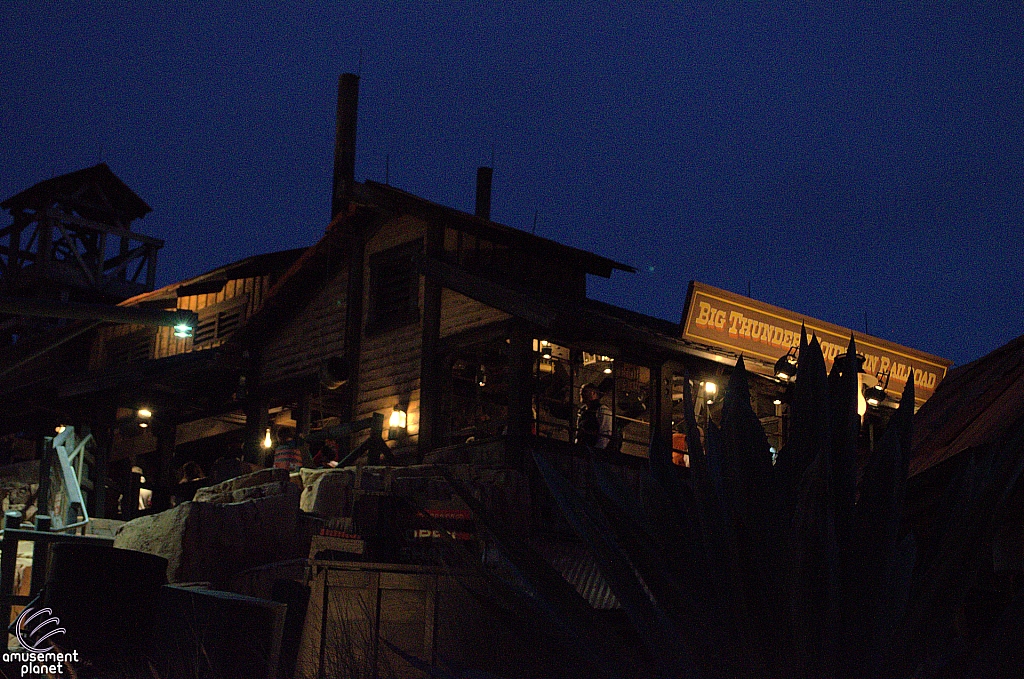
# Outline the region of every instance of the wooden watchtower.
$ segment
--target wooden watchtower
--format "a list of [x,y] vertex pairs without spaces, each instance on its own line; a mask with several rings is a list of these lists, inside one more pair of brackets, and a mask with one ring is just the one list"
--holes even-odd
[[[72,301],[113,304],[154,288],[158,250],[165,244],[161,240],[131,230],[132,222],[151,212],[151,208],[112,172],[104,162],[94,166],[42,181],[0,203],[0,207],[9,212],[14,222],[0,230],[0,294],[65,302]],[[0,320],[0,331],[8,338],[42,328],[39,319],[8,318]]]

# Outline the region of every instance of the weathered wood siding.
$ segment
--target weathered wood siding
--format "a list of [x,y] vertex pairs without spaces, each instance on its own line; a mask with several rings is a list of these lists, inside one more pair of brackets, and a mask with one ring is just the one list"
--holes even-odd
[[279,333],[264,347],[262,375],[265,383],[272,384],[276,381],[299,375],[311,374],[318,371],[324,359],[343,353],[347,299],[348,271],[343,270],[327,283],[310,303]]
[[181,297],[175,303],[168,299],[166,309],[186,309],[199,313],[201,326],[211,318],[211,313],[204,313],[204,310],[230,312],[230,324],[222,327],[231,331],[218,333],[199,345],[194,345],[194,339],[183,339],[175,337],[172,328],[166,327],[157,328],[133,325],[114,325],[102,328],[91,352],[90,370],[102,369],[123,358],[124,350],[123,344],[132,336],[152,335],[147,356],[135,356],[142,360],[163,358],[183,353],[213,348],[222,344],[232,332],[259,308],[269,287],[268,276],[228,280],[219,292]]
[[[180,297],[176,308],[194,311],[200,315],[200,325],[204,322],[204,309],[220,304],[227,307],[232,300],[236,300],[244,296],[244,300],[240,301],[242,314],[238,321],[239,325],[252,315],[262,304],[265,295],[269,288],[269,281],[267,276],[229,280],[220,292]],[[198,346],[193,345],[194,339],[182,340],[174,337],[172,328],[161,328],[158,333],[155,358],[160,358],[188,351],[214,348],[222,344],[230,334],[219,336]]]
[[440,336],[445,337],[510,318],[510,315],[449,289],[442,290]]
[[424,288],[421,275],[418,295],[421,314],[419,321],[381,332],[367,335],[365,331],[370,303],[370,255],[425,237],[425,223],[410,217],[400,217],[385,224],[367,244],[364,260],[365,280],[363,306],[363,331],[359,369],[359,392],[355,402],[354,419],[361,419],[377,412],[389,415],[398,402],[407,406],[407,435],[400,448],[395,448],[396,452],[412,452],[418,443],[423,300]]

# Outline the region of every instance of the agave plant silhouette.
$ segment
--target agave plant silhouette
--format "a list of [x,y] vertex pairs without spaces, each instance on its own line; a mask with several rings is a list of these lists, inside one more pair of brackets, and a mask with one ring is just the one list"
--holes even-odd
[[[664,677],[774,677],[855,679],[885,677],[999,676],[999,635],[1022,621],[1020,595],[989,642],[976,645],[973,664],[957,640],[957,612],[962,609],[988,516],[1004,503],[1022,470],[1021,435],[978,456],[948,493],[937,539],[921,556],[903,521],[914,401],[913,378],[908,381],[898,408],[858,478],[857,364],[855,340],[828,374],[819,343],[802,332],[799,369],[792,393],[790,438],[773,463],[768,441],[750,402],[747,373],[741,357],[729,381],[719,427],[710,421],[703,450],[689,397],[684,394],[692,475],[684,479],[665,448],[653,442],[640,496],[631,495],[606,463],[593,458],[588,492],[577,491],[539,449],[533,455],[539,474],[571,527],[589,549],[651,659],[651,673]],[[582,598],[522,539],[504,530],[464,486],[452,484],[492,533],[514,576],[505,590],[506,608],[518,608],[533,625],[542,625],[596,676],[623,677],[630,673],[615,656],[615,643],[588,614]]]

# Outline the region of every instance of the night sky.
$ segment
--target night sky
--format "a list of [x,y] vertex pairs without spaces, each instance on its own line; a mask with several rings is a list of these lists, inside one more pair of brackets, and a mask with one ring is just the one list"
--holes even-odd
[[859,330],[871,333],[963,364],[1023,333],[1024,25],[1020,3],[987,3],[963,10],[898,2],[847,11],[806,3],[769,7],[747,3],[594,4],[567,9],[562,3],[321,3],[318,9],[227,3],[98,3],[7,1],[0,6],[0,196],[5,198],[43,179],[104,161],[154,209],[136,228],[168,241],[160,256],[158,284],[169,283],[257,253],[310,245],[323,233],[329,214],[337,76],[344,71],[361,72],[356,178],[384,181],[387,157],[391,185],[471,213],[476,166],[495,161],[493,219],[520,228],[543,236],[633,265],[641,271],[591,281],[592,297],[678,322],[690,278],[752,297]]

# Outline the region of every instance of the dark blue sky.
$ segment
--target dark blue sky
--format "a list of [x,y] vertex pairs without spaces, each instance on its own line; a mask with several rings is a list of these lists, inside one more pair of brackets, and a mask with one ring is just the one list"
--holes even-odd
[[475,167],[495,156],[494,219],[529,230],[538,211],[538,234],[632,264],[642,271],[592,283],[593,297],[677,321],[691,277],[756,298],[843,325],[877,335],[963,363],[1023,333],[1024,23],[1019,5],[988,3],[962,10],[887,2],[852,11],[816,7],[823,2],[765,7],[751,3],[594,4],[567,9],[562,3],[322,3],[318,9],[207,2],[185,11],[173,3],[55,3],[7,1],[0,8],[0,196],[6,197],[44,178],[104,161],[155,209],[137,228],[166,240],[158,282],[168,283],[255,253],[308,245],[321,235],[328,219],[337,75],[358,69],[362,52],[357,178],[383,181],[387,154],[392,185],[471,212]]

